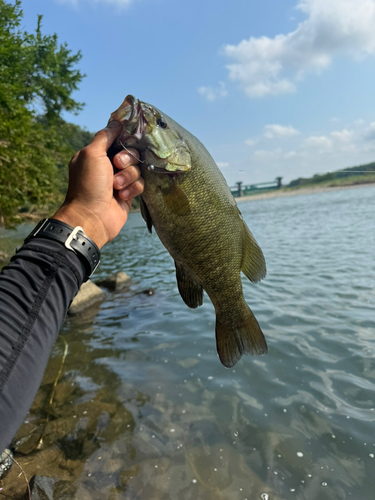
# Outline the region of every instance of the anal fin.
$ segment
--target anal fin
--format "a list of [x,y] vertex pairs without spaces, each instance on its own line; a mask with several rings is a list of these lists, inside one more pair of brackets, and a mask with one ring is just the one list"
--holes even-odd
[[196,308],[202,305],[203,301],[203,290],[202,286],[195,282],[184,268],[185,267],[178,265],[175,261],[176,271],[176,275],[178,287],[179,292],[183,300],[188,307],[192,308]]

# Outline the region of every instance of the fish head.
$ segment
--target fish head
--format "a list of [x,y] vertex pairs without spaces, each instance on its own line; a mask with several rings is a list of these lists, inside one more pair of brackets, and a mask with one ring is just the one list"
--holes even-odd
[[181,172],[185,172],[191,169],[191,156],[188,146],[179,134],[174,122],[155,107],[137,99],[133,95],[128,95],[118,109],[112,113],[109,121],[118,120],[123,123],[123,128],[121,133],[116,140],[115,145],[117,149],[132,147],[136,148],[140,153],[142,162],[147,166],[152,166],[156,172],[163,173],[177,174]]

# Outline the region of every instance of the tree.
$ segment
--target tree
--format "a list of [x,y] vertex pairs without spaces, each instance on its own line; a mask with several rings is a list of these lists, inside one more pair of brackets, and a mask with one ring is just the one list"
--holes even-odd
[[35,33],[21,32],[20,25],[23,15],[20,0],[15,0],[14,4],[0,0],[0,221],[8,225],[17,222],[17,215],[22,208],[28,208],[33,205],[39,208],[53,205],[62,198],[62,166],[67,164],[74,151],[73,138],[78,129],[83,133],[90,134],[76,126],[65,122],[61,117],[62,111],[78,112],[84,104],[75,101],[72,96],[84,76],[75,67],[81,58],[80,52],[72,54],[66,44],[59,45],[56,35],[43,35],[41,31],[42,16],[38,16]]

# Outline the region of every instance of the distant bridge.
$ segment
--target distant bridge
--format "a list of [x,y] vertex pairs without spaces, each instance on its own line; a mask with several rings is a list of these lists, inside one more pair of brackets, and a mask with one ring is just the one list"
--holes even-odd
[[273,181],[248,185],[243,185],[243,182],[237,182],[235,187],[230,188],[233,196],[238,197],[254,194],[262,191],[276,189],[280,189],[282,186],[282,177],[275,177],[277,178]]

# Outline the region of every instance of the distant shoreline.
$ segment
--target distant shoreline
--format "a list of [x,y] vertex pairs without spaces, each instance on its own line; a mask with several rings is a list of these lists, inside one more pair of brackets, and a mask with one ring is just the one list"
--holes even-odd
[[248,196],[238,197],[235,198],[237,202],[274,198],[282,197],[287,196],[293,196],[307,194],[311,194],[323,192],[335,191],[351,189],[358,188],[373,187],[375,183],[371,182],[372,183],[355,184],[339,186],[314,186],[294,189],[292,188],[288,189],[288,188],[261,193]]

